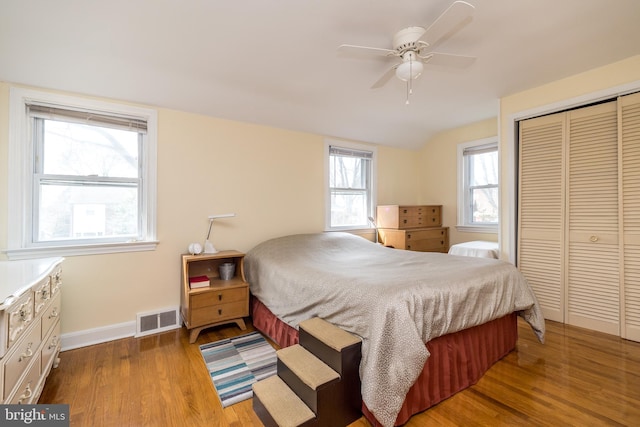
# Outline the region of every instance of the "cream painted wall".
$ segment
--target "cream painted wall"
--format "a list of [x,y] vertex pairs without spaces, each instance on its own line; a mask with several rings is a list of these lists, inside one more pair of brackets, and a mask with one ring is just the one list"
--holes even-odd
[[515,211],[513,189],[515,183],[514,168],[514,120],[534,115],[539,115],[587,103],[607,97],[615,96],[619,91],[640,90],[640,55],[594,69],[532,89],[504,97],[500,101],[500,137],[501,163],[501,183],[507,183],[511,185],[501,185],[501,200],[510,200],[512,203],[502,203],[501,210],[500,244],[502,258],[514,260],[515,254]]
[[[137,313],[179,305],[180,257],[190,242],[203,242],[208,226],[207,215],[234,212],[237,217],[215,221],[211,240],[218,249],[235,249],[246,251],[265,239],[287,234],[322,231],[324,227],[324,136],[231,121],[166,109],[158,109],[158,238],[160,242],[156,251],[67,257],[64,266],[64,288],[62,314],[62,335],[133,322]],[[378,147],[378,200],[398,198],[413,203],[417,192],[415,151]],[[7,185],[9,165],[7,161],[9,84],[0,82],[0,206],[0,249],[7,246]]]
[[399,149],[385,146],[378,146],[378,168],[377,201],[378,205],[391,204],[417,204],[418,200],[420,181],[417,177],[416,172],[419,166],[419,159],[416,151]]
[[420,152],[419,159],[419,180],[422,185],[420,192],[421,198],[419,203],[430,204],[438,204],[443,205],[443,225],[449,227],[450,237],[450,245],[467,241],[478,240],[498,241],[498,235],[494,233],[480,233],[460,232],[456,230],[457,216],[457,144],[490,137],[497,136],[497,117],[483,121],[474,123],[441,133],[430,139]]

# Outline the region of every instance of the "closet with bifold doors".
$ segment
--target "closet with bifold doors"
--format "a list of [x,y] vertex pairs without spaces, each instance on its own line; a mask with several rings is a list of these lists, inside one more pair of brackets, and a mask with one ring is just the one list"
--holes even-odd
[[594,105],[519,121],[518,204],[518,234],[517,265],[532,286],[541,305],[545,318],[640,341],[640,92]]

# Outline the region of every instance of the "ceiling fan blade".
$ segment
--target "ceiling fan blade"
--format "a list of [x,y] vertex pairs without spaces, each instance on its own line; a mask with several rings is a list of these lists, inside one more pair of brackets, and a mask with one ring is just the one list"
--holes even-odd
[[380,56],[397,56],[396,51],[389,49],[362,46],[343,44],[338,47],[338,51],[341,53],[350,54],[372,54]]
[[463,68],[467,67],[474,63],[477,58],[472,56],[460,55],[436,52],[431,52],[428,54],[423,56],[419,56],[425,64]]
[[391,78],[395,73],[395,71],[400,64],[395,64],[395,65],[385,72],[371,87],[371,89],[376,89],[381,87],[385,85]]
[[432,46],[441,39],[450,34],[456,31],[470,20],[473,15],[475,8],[474,6],[463,1],[456,1],[435,20],[426,30],[420,40]]

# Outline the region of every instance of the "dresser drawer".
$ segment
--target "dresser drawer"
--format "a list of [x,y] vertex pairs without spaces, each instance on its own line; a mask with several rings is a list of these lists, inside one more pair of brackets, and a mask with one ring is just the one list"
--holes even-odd
[[59,291],[62,285],[62,267],[58,266],[51,275],[51,285],[50,283],[51,289],[51,294],[54,295]]
[[191,308],[196,309],[206,307],[210,307],[216,305],[229,303],[237,301],[244,301],[248,299],[248,286],[225,289],[221,288],[216,290],[208,290],[207,292],[199,293],[195,293],[191,295]]
[[31,324],[34,318],[34,293],[29,291],[19,299],[16,303],[12,304],[6,314],[8,322],[7,348],[10,348],[22,335]]
[[45,308],[50,301],[52,293],[51,292],[50,279],[48,276],[47,279],[43,281],[36,286],[34,290],[34,313],[37,317]]
[[61,294],[59,291],[53,298],[53,300],[44,313],[41,320],[42,324],[42,331],[41,336],[43,340],[53,325],[59,320],[61,307],[60,306],[61,298]]
[[436,229],[420,230],[406,231],[405,234],[407,243],[414,241],[429,239],[444,239],[446,236],[446,230],[442,228],[434,228]]
[[[39,319],[34,322],[38,323],[28,330],[28,334],[15,346],[14,350],[4,363],[4,385],[5,395],[5,400],[27,367],[33,359],[39,356],[39,348],[41,341],[41,333]],[[40,374],[38,365],[38,376]]]
[[41,371],[45,372],[49,369],[51,365],[57,366],[58,365],[51,360],[58,356],[60,349],[61,344],[60,333],[60,321],[58,321],[53,328],[52,333],[47,337],[42,350],[42,358],[41,362],[42,364]]
[[31,404],[37,402],[40,393],[39,392],[40,368],[40,354],[35,357],[37,358],[36,362],[32,364],[27,374],[18,387],[16,387],[15,393],[8,403],[11,404]]
[[416,251],[439,252],[447,252],[449,239],[448,234],[448,227],[438,227],[436,228],[431,228],[408,230],[380,229],[379,234],[381,241],[384,245],[398,249],[403,249]]
[[191,317],[192,327],[196,327],[229,319],[233,319],[245,317],[249,315],[248,310],[248,299],[245,298],[243,301],[239,301],[223,304],[195,309],[191,310]]
[[444,240],[440,239],[426,239],[422,240],[418,240],[407,243],[406,248],[408,250],[416,251],[433,252],[447,252]]

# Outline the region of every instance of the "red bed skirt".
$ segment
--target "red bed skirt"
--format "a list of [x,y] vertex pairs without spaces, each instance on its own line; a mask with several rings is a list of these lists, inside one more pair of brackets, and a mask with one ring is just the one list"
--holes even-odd
[[[436,338],[425,344],[431,355],[416,382],[410,389],[396,421],[395,426],[405,424],[412,415],[423,411],[462,390],[476,383],[492,365],[514,349],[517,341],[517,318],[515,312],[503,317],[475,327]],[[254,327],[269,337],[283,348],[298,343],[298,331],[277,318],[274,314],[256,298],[252,297],[252,318]],[[364,416],[376,427],[381,426],[363,402],[362,408]]]

